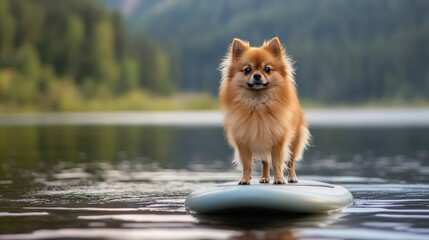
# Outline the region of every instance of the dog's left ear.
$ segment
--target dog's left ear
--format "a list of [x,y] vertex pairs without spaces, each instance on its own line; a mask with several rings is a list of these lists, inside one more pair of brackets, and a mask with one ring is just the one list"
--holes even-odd
[[282,57],[283,53],[283,48],[280,41],[278,37],[275,37],[273,38],[264,44],[264,47],[270,51],[275,57]]

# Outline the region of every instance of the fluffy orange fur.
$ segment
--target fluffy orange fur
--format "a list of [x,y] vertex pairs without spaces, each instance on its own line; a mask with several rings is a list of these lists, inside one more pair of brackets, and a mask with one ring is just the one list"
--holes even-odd
[[270,179],[270,162],[273,166],[274,184],[285,184],[283,173],[286,161],[288,173],[288,182],[298,182],[295,170],[295,161],[300,159],[310,137],[305,118],[298,99],[294,78],[294,70],[290,59],[277,37],[264,43],[261,47],[251,47],[248,43],[238,39],[234,39],[225,58],[221,64],[220,69],[222,77],[219,94],[224,120],[224,129],[230,145],[235,149],[235,162],[242,166],[242,177],[239,184],[250,184],[253,160],[259,160],[262,164],[262,175],[260,179],[260,183],[268,183]]

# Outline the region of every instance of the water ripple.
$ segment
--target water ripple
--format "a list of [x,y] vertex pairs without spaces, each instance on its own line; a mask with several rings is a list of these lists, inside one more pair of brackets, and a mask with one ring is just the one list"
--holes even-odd
[[116,220],[124,221],[143,222],[166,222],[171,223],[180,222],[184,222],[188,223],[197,222],[195,218],[189,215],[165,215],[145,214],[123,214],[119,215],[106,215],[84,216],[78,216],[78,219],[91,220],[111,219]]
[[188,239],[225,239],[230,238],[237,234],[235,231],[228,230],[202,229],[197,228],[195,229],[174,229],[173,231],[166,229],[109,229],[104,228],[100,229],[70,229],[48,230],[38,230],[31,233],[23,234],[16,234],[0,235],[0,239],[17,240],[55,239],[127,239],[131,240],[138,239],[150,239],[154,240],[161,239],[177,239],[175,240]]
[[21,212],[17,213],[7,212],[0,212],[0,217],[7,217],[14,216],[12,217],[29,216],[45,216],[50,214],[46,212]]

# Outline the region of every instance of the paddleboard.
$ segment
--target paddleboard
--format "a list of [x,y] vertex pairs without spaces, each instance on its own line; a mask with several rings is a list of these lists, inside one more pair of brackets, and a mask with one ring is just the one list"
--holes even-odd
[[345,188],[341,186],[310,180],[301,180],[297,183],[291,183],[279,185],[274,185],[270,183],[261,184],[257,180],[253,180],[250,185],[239,185],[235,182],[227,183],[203,188],[196,190],[186,197],[185,203],[185,207],[188,212],[192,214],[221,214],[238,210],[243,211],[252,210],[273,211],[308,214],[323,213],[338,211],[353,204],[354,200],[353,195]]

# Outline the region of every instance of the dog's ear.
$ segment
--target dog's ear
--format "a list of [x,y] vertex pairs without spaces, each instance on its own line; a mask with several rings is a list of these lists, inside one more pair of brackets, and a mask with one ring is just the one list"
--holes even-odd
[[266,42],[265,42],[264,46],[273,56],[277,57],[281,57],[283,54],[284,50],[278,37],[275,37],[270,40]]
[[231,45],[231,50],[230,50],[232,55],[232,59],[238,59],[249,47],[248,43],[245,42],[235,37]]

